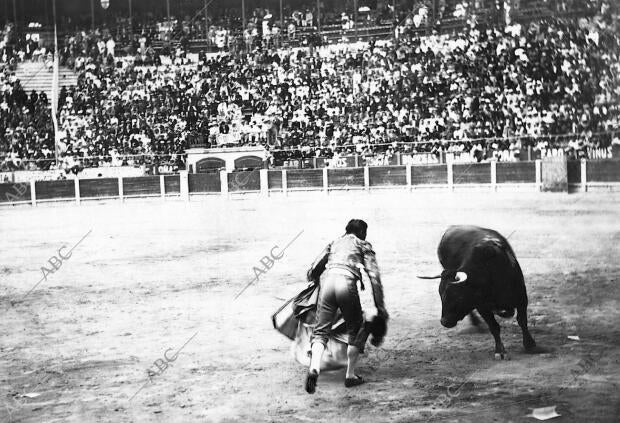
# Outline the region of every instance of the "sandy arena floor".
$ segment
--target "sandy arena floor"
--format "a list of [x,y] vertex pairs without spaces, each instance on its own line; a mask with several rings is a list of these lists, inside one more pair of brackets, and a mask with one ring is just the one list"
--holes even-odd
[[[288,198],[227,200],[211,197],[190,202],[150,200],[23,207],[0,208],[1,257],[0,272],[0,422],[314,422],[323,421],[404,422],[415,421],[514,422],[537,421],[527,416],[533,408],[557,405],[559,415],[553,422],[617,422],[620,418],[620,194],[452,193],[391,191],[375,193],[295,194]],[[327,242],[341,234],[348,218],[365,218],[382,269],[387,305],[392,317],[387,340],[379,350],[370,346],[359,368],[369,384],[345,390],[342,371],[321,374],[316,395],[310,396],[302,389],[305,370],[291,358],[288,340],[271,328],[270,315],[287,299],[305,286],[303,278],[308,265]],[[436,282],[417,280],[415,274],[437,274],[436,246],[446,225],[469,222],[493,228],[508,236],[524,269],[530,302],[529,323],[535,340],[553,352],[533,356],[522,353],[521,334],[514,318],[501,320],[502,336],[511,360],[494,361],[492,335],[468,332],[467,321],[448,331],[439,324],[441,305]],[[233,297],[254,278],[253,267],[276,246],[281,249],[293,240],[281,259],[237,298]]]

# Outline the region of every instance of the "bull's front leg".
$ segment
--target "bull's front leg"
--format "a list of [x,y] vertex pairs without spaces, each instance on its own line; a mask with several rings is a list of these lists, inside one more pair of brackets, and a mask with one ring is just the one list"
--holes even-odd
[[528,329],[527,318],[527,305],[517,307],[517,321],[522,330],[523,336],[523,343],[525,350],[529,353],[533,353],[540,352],[536,347],[536,343],[530,333]]
[[502,359],[508,358],[506,352],[505,348],[501,340],[500,335],[500,327],[495,318],[491,310],[477,309],[482,318],[484,319],[488,326],[490,331],[494,338],[495,342],[495,359]]

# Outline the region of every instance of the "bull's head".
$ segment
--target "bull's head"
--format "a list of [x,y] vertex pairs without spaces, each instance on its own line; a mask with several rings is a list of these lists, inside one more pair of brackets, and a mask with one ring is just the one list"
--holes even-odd
[[439,287],[439,292],[442,303],[442,310],[441,323],[444,327],[449,328],[456,326],[457,322],[461,320],[470,313],[474,306],[474,289],[468,281],[468,276],[466,272],[445,270],[441,275],[441,281]]
[[506,261],[506,254],[502,254],[500,245],[495,240],[487,240],[475,246],[465,266],[454,270],[444,270],[440,275],[432,277],[423,277],[423,279],[440,279],[439,292],[442,303],[442,309],[441,324],[447,328],[452,328],[461,320],[482,303],[481,295],[486,291],[491,279],[491,274],[496,272],[490,270],[510,264]]
[[433,276],[417,276],[421,279],[441,279],[439,286],[439,292],[442,303],[442,309],[441,324],[447,328],[452,328],[475,308],[475,290],[471,283],[468,273],[464,271],[444,270],[441,275]]

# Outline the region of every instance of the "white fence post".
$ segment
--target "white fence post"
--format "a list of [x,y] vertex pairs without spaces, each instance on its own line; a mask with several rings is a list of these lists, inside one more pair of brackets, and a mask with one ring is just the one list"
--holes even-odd
[[453,164],[453,160],[446,160],[447,172],[447,179],[448,187],[450,191],[454,190],[454,185]]
[[369,168],[368,166],[364,166],[364,186],[365,190],[369,192],[370,190],[370,181]]
[[536,187],[537,191],[541,191],[542,189],[542,174],[541,159],[537,159],[535,162],[535,170],[536,176],[535,174]]
[[283,193],[286,197],[288,188],[287,178],[287,174],[285,169],[282,169],[282,170],[281,182],[282,186]]
[[581,177],[581,187],[583,192],[587,191],[587,163],[586,159],[581,159],[581,165],[580,169]]
[[228,181],[228,174],[226,170],[221,170],[220,173],[220,182],[221,194],[224,195],[229,196]]
[[180,184],[180,192],[181,198],[187,201],[189,201],[190,197],[189,196],[189,182],[188,171],[184,170],[186,171],[181,171],[179,172]]
[[164,175],[159,175],[160,177],[160,194],[162,198],[165,198],[165,179]]
[[119,198],[122,203],[124,200],[124,194],[123,179],[120,175],[118,178],[118,188]]
[[406,163],[406,182],[407,190],[411,192],[412,188],[412,166],[409,162],[407,165]]
[[260,186],[261,196],[265,197],[269,197],[268,176],[268,170],[266,169],[260,169],[259,173],[260,177]]
[[80,205],[81,200],[80,187],[79,179],[76,177],[74,180],[74,187],[76,204],[79,205]]
[[497,191],[497,162],[498,161],[495,160],[491,161],[491,187],[493,191]]
[[36,186],[35,180],[30,179],[30,184],[31,202],[32,206],[36,206],[36,193],[35,184]]
[[328,191],[328,170],[327,168],[323,168],[322,170],[323,178],[323,190],[327,195]]

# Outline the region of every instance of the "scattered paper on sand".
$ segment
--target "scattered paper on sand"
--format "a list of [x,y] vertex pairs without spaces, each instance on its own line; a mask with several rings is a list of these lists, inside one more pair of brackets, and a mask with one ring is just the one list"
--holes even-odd
[[38,393],[32,392],[34,393],[29,393],[21,395],[24,397],[31,398],[35,398],[41,395],[42,394]]
[[561,415],[556,412],[556,406],[552,406],[548,407],[534,408],[531,413],[525,417],[531,417],[535,418],[539,420],[546,420],[561,416]]

